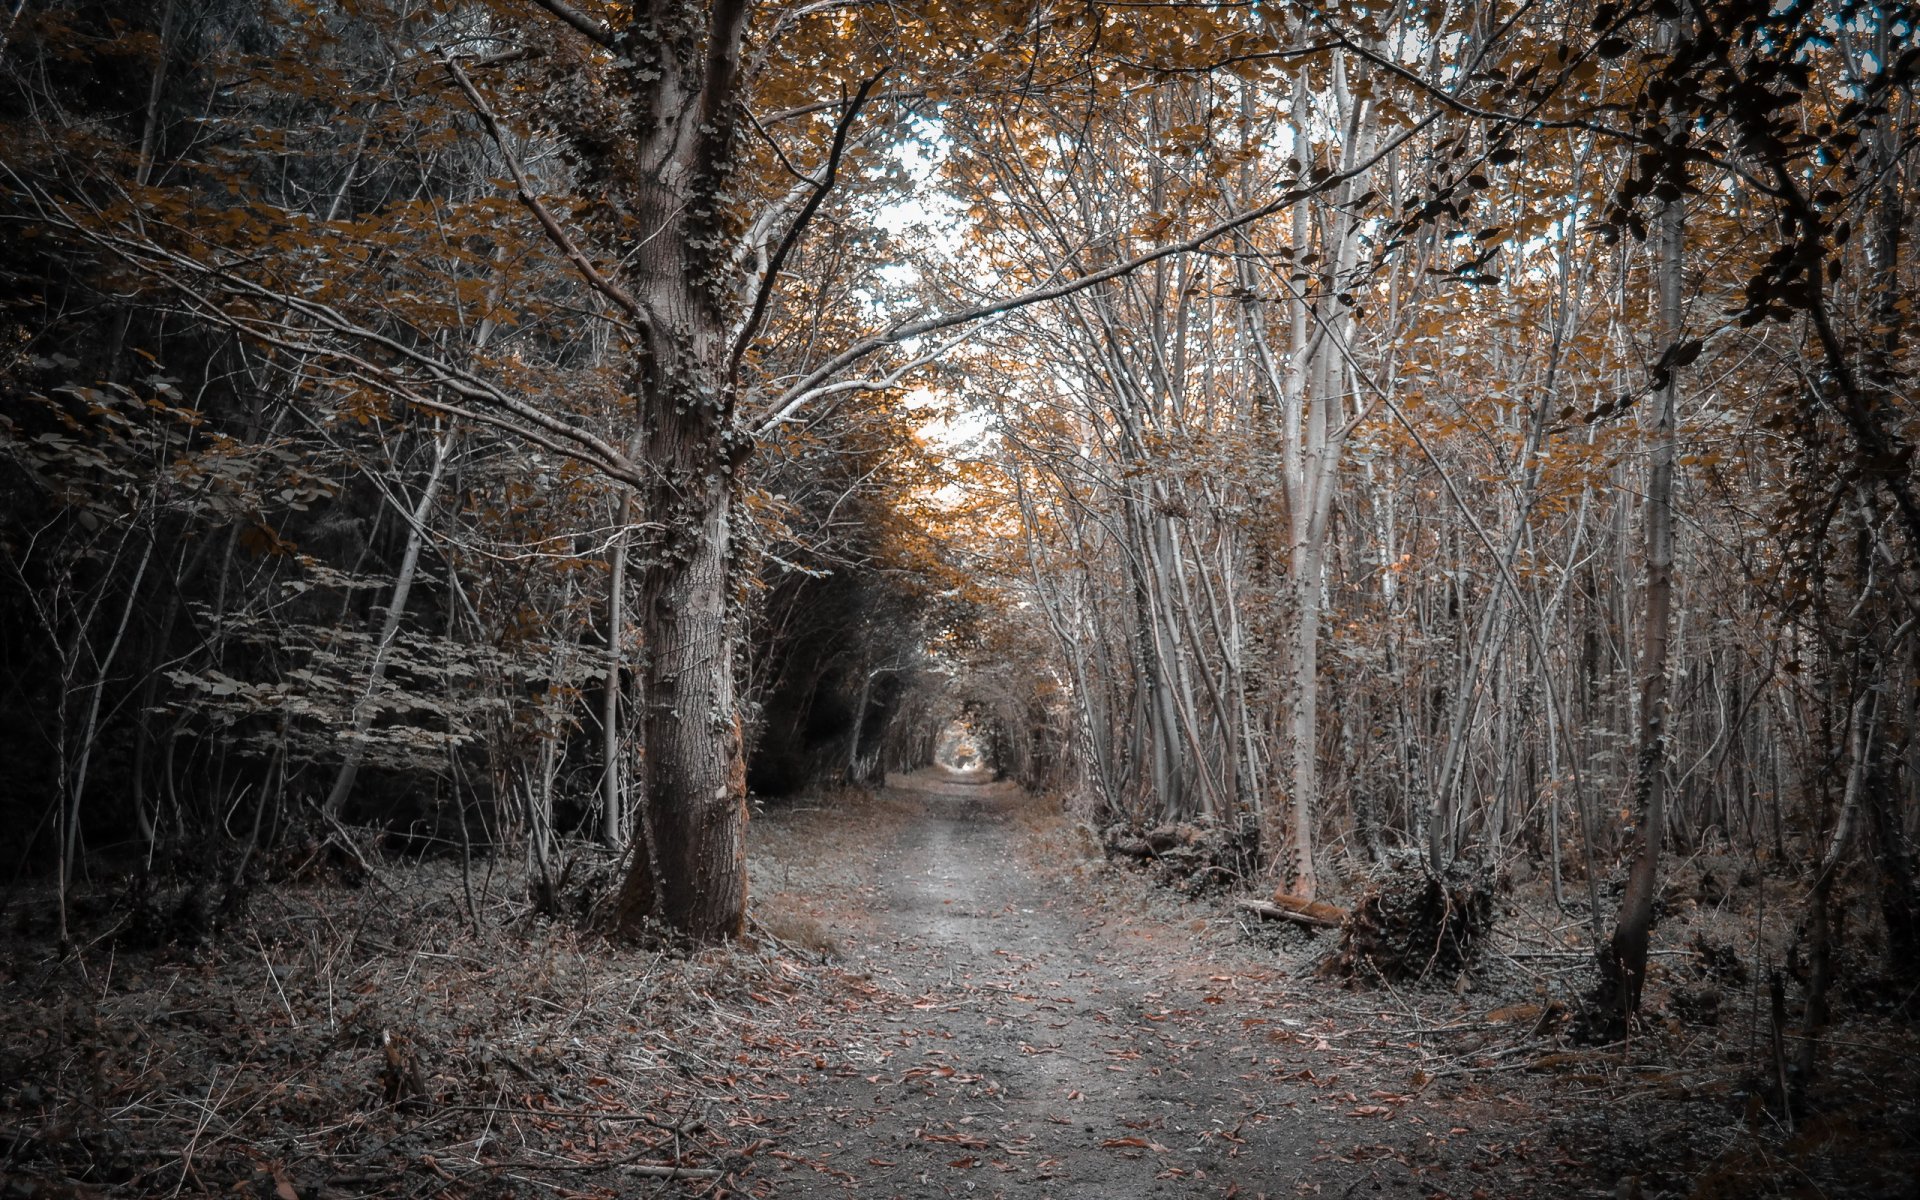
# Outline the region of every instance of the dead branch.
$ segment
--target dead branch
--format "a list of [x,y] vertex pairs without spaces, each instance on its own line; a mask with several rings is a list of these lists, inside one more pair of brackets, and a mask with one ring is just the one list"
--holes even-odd
[[1340,927],[1347,915],[1345,911],[1331,905],[1295,901],[1292,905],[1255,899],[1236,900],[1236,907],[1256,913],[1263,919],[1290,921],[1311,927],[1336,929]]
[[445,67],[487,129],[514,181],[518,198],[535,217],[548,237],[592,288],[614,302],[644,327],[648,322],[645,312],[633,296],[598,270],[535,192],[497,117],[460,65],[458,58],[450,54],[444,60]]

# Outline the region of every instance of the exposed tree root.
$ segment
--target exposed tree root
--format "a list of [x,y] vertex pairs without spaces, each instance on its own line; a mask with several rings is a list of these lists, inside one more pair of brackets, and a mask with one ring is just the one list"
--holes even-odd
[[1436,875],[1418,855],[1399,855],[1379,866],[1343,924],[1342,944],[1323,969],[1327,974],[1354,979],[1400,981],[1438,975],[1451,978],[1471,964],[1493,922],[1493,873],[1489,868],[1457,862]]

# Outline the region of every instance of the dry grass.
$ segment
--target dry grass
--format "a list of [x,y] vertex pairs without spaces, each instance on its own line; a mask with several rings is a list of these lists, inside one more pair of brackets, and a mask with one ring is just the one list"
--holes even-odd
[[757,1093],[771,1092],[795,1051],[763,1036],[767,1028],[793,1030],[841,987],[839,974],[776,946],[719,948],[689,958],[622,948],[531,914],[523,881],[499,878],[476,895],[481,933],[475,934],[458,872],[413,865],[383,869],[364,887],[282,885],[257,892],[249,909],[204,941],[135,949],[123,943],[127,922],[108,907],[86,951],[62,960],[43,939],[14,937],[0,951],[0,1196],[165,1196],[248,1194],[289,1197],[510,1195],[532,1176],[610,1195],[644,1185],[705,1194],[742,1166],[759,1137]]

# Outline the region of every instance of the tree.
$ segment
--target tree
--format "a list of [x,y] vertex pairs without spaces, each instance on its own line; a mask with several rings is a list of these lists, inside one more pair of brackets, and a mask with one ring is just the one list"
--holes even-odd
[[583,38],[625,60],[613,69],[584,74],[582,53],[556,44],[553,58],[574,68],[559,77],[580,109],[556,115],[577,163],[578,187],[598,209],[621,214],[618,273],[601,284],[635,326],[624,372],[635,406],[642,520],[660,531],[643,552],[637,611],[641,647],[637,686],[644,755],[637,784],[646,841],[618,901],[617,922],[631,930],[650,916],[700,942],[739,933],[745,912],[743,836],[745,782],[727,621],[736,471],[746,452],[732,419],[735,403],[729,314],[736,297],[717,252],[726,245],[742,112],[740,61],[750,6],[743,0],[721,0],[711,6],[685,0],[630,9],[616,26],[603,26],[560,3],[546,5],[572,28],[560,36]]

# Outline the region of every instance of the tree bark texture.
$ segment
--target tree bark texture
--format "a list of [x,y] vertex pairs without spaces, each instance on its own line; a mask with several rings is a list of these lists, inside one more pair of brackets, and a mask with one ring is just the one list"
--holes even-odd
[[577,161],[577,183],[595,199],[600,236],[619,250],[618,284],[636,308],[629,380],[636,416],[642,536],[631,549],[639,639],[635,717],[642,757],[631,792],[641,840],[614,910],[618,932],[636,934],[651,920],[698,944],[739,934],[745,918],[745,774],[735,692],[735,634],[730,621],[733,504],[748,441],[734,423],[730,333],[737,288],[727,249],[737,237],[729,194],[740,113],[740,58],[748,5],[742,0],[663,0],[635,8],[603,37],[574,24],[615,55],[615,62],[562,77],[551,101]]

